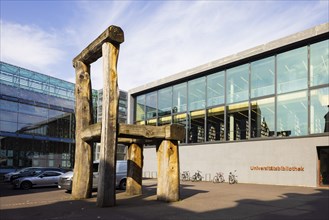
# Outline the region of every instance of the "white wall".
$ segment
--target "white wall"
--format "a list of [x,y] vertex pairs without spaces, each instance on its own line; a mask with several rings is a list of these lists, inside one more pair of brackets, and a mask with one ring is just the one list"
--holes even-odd
[[[180,172],[189,171],[192,175],[197,169],[201,171],[206,180],[212,180],[213,176],[219,171],[224,173],[225,180],[227,181],[229,172],[237,169],[238,181],[241,183],[253,183],[264,184],[283,185],[306,186],[313,187],[317,186],[318,179],[317,175],[318,165],[317,146],[329,146],[329,137],[309,137],[307,138],[298,138],[284,139],[237,142],[233,143],[209,144],[200,145],[180,146],[179,152],[180,156]],[[143,173],[144,177],[155,177],[157,171],[156,148],[144,148],[144,162]],[[303,168],[303,171],[281,171],[251,170],[251,166],[265,167],[270,166],[278,166]]]

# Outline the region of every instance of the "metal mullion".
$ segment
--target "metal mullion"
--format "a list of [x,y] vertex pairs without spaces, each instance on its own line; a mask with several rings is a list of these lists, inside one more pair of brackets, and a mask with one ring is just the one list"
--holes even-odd
[[227,141],[227,71],[225,68],[224,73],[224,141]]
[[307,123],[308,121],[307,130],[307,135],[310,135],[311,133],[311,117],[310,108],[311,103],[310,90],[310,72],[310,45],[307,45],[307,63],[308,61],[307,69],[308,67],[307,74],[307,103],[308,101],[307,110],[307,118],[308,116]]
[[[248,67],[249,72],[248,75],[249,79],[248,86],[248,128],[249,126],[248,130],[248,134],[245,135],[250,138],[246,139],[248,138],[245,139],[250,140],[251,138],[251,63],[249,63],[249,69]],[[247,126],[246,127],[247,129]]]
[[277,99],[278,101],[277,95],[278,97],[277,90],[277,55],[278,54],[274,55],[274,65],[275,63],[274,70],[274,85],[275,83],[274,88],[274,111],[275,109],[274,118],[274,137],[277,137]]

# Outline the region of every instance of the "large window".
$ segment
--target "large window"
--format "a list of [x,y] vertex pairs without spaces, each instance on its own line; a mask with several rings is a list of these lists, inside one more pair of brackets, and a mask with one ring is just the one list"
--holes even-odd
[[207,141],[217,141],[221,140],[221,141],[225,140],[225,135],[224,112],[224,106],[220,106],[222,107],[211,108],[213,109],[208,109],[207,114]]
[[265,137],[269,137],[274,135],[275,127],[275,110],[274,97],[272,98],[262,99],[254,101],[251,102],[251,130],[250,132],[251,138]]
[[[186,113],[180,113],[182,114],[177,114],[173,116],[173,123],[182,125],[183,126],[186,128],[186,123],[187,125],[186,118],[187,120]],[[183,139],[182,143],[186,143],[186,138],[184,138],[184,141]]]
[[158,115],[161,116],[169,115],[171,114],[172,104],[172,87],[167,87],[169,88],[165,88],[158,91]]
[[225,100],[225,78],[224,71],[223,71],[207,76],[207,106],[213,106],[221,104],[223,104]]
[[234,104],[227,107],[227,140],[231,141],[236,140],[240,140],[249,139],[249,130],[248,109],[248,102],[244,102],[242,103]]
[[146,113],[147,119],[153,118],[157,116],[156,114],[157,112],[157,92],[154,92],[146,94]]
[[313,86],[317,85],[328,84],[329,82],[329,40],[325,40],[325,41],[310,45],[310,85]]
[[137,123],[145,123],[155,125],[163,125],[173,123],[180,123],[186,127],[186,143],[196,143],[218,141],[228,141],[275,137],[286,137],[303,136],[311,134],[322,134],[329,131],[329,47],[329,39],[283,52],[274,51],[272,55],[268,54],[267,57],[219,71],[209,70],[211,74],[190,80],[182,81],[178,84],[160,89],[160,90],[137,97],[136,119]]
[[252,98],[274,94],[274,89],[275,67],[275,61],[274,57],[270,57],[257,61],[251,63],[251,98]]
[[139,123],[143,123],[143,122],[145,119],[145,95],[141,95],[136,98],[136,122]]
[[313,90],[311,92],[310,115],[310,133],[313,134],[318,133],[329,132],[329,88],[327,87],[325,88]]
[[248,100],[249,96],[249,67],[248,63],[244,65],[232,68],[227,70],[227,84],[226,89],[227,99],[227,103],[234,103],[243,101]]
[[308,128],[307,123],[308,119],[307,110],[307,91],[302,91],[304,92],[291,93],[283,95],[278,96],[277,101],[277,135],[282,137],[289,136],[296,136],[307,135],[307,130]]
[[183,83],[173,86],[173,113],[182,112],[187,110],[187,88],[186,83]]
[[307,47],[304,47],[296,49],[277,55],[277,90],[278,94],[305,89],[307,88],[307,75],[308,71],[307,52]]
[[200,143],[205,141],[205,128],[204,130],[205,124],[205,112],[204,110],[200,110],[198,111],[190,112],[189,119],[190,117],[189,136],[189,143]]
[[205,77],[200,77],[202,78],[195,79],[188,82],[188,101],[189,105],[188,106],[189,111],[198,110],[196,109],[201,109],[205,108]]

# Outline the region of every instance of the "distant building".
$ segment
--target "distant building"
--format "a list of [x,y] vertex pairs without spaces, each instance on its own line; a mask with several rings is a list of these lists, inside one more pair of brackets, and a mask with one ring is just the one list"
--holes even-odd
[[[120,90],[119,93],[119,104],[118,108],[119,114],[118,119],[118,123],[127,123],[127,92]],[[97,95],[97,122],[101,122],[102,118],[102,109],[103,105],[102,104],[103,94],[103,90],[101,89],[102,90],[98,90]],[[126,158],[126,154],[127,150],[125,145],[119,144],[118,143],[117,154],[117,159],[119,160],[123,160]],[[99,160],[100,148],[100,144],[96,143],[94,150],[94,154],[95,160]]]
[[[329,74],[329,22],[293,35],[229,56],[138,87],[128,91],[128,123],[152,125],[162,125],[176,123],[183,125],[186,130],[185,140],[180,143],[180,170],[193,172],[200,170],[206,180],[210,181],[217,172],[223,172],[228,177],[229,172],[237,170],[239,182],[250,183],[313,186],[329,184],[329,139],[328,134]],[[156,176],[157,168],[156,150],[154,146],[144,147],[144,159],[143,176]]]
[[71,167],[73,162],[75,126],[74,113],[74,84],[52,77],[19,67],[2,62],[0,62],[0,145],[1,167],[10,168],[14,168],[30,166]]

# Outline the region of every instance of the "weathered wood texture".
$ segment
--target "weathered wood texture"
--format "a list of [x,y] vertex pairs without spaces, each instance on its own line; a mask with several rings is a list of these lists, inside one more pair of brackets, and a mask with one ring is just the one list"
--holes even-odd
[[75,67],[77,61],[81,61],[87,64],[90,64],[94,62],[99,59],[102,55],[102,45],[106,42],[110,42],[115,45],[118,45],[124,42],[124,35],[123,31],[120,27],[112,25],[111,25],[97,38],[90,44],[77,56],[73,59],[73,66]]
[[180,170],[179,163],[179,154],[178,143],[177,141],[163,140],[160,145],[157,146],[157,151],[158,173],[157,199],[162,201],[171,202],[179,201],[180,197],[180,183],[179,174]]
[[129,146],[128,151],[128,166],[127,179],[126,190],[126,194],[131,195],[141,195],[142,193],[142,177],[143,157],[143,146],[135,143],[134,143]]
[[75,199],[81,199],[90,198],[92,193],[92,146],[82,140],[81,135],[82,130],[83,130],[92,123],[92,111],[90,71],[90,65],[86,65],[82,62],[78,61],[75,66],[76,78],[75,94],[76,100],[75,110],[76,114],[76,138],[75,159],[74,174],[73,178],[72,193],[72,197]]
[[[183,140],[185,137],[185,130],[184,126],[178,124],[174,124],[159,126],[138,125],[130,124],[124,124],[120,123],[118,126],[118,137],[121,138],[145,139],[162,140],[162,139],[173,140]],[[83,132],[82,130],[81,136],[84,141],[96,141],[100,139],[101,134],[101,130],[102,124],[98,123],[88,126]],[[124,140],[129,140],[127,139],[121,139]]]
[[115,45],[109,42],[105,42],[102,47],[103,61],[103,98],[102,121],[101,142],[100,153],[99,176],[97,199],[97,206],[102,207],[114,206],[116,201],[116,162],[117,140],[118,111],[119,93],[117,75],[117,63],[119,51],[119,45]]

